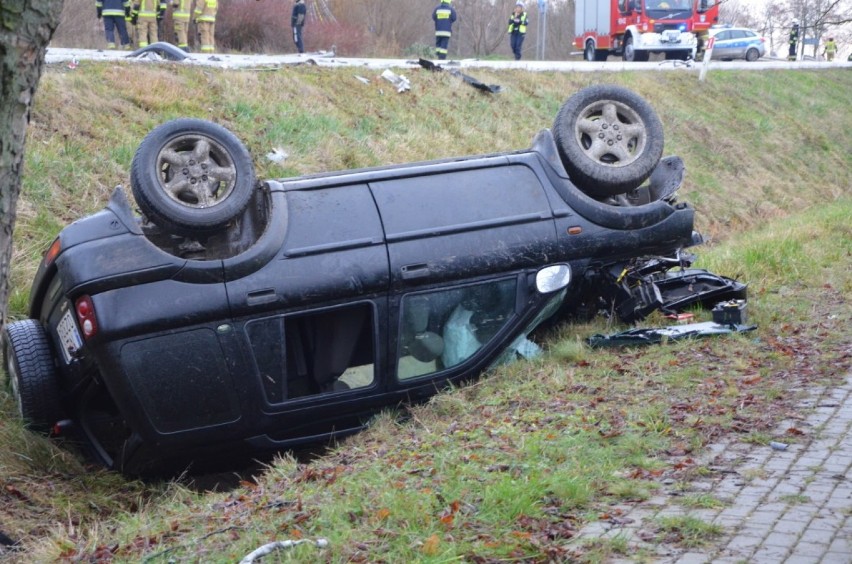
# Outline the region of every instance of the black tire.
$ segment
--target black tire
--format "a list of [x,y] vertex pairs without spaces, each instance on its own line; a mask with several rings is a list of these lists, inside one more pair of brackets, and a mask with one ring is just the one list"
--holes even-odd
[[589,61],[587,62],[592,62],[596,61],[596,55],[594,46],[594,42],[592,40],[588,40],[585,45],[584,54],[584,60]]
[[587,194],[599,198],[625,193],[637,187],[648,178],[661,158],[664,144],[662,123],[653,108],[637,94],[623,87],[612,85],[595,85],[580,90],[564,103],[554,122],[553,131],[562,162],[574,183]]
[[58,378],[49,341],[43,327],[36,320],[28,319],[7,324],[0,335],[3,345],[3,361],[8,377],[8,384],[17,404],[20,415],[29,429],[41,432],[49,432],[55,423],[63,418]]
[[184,118],[167,122],[157,127],[146,136],[135,153],[131,167],[131,185],[134,196],[142,212],[154,223],[166,230],[189,235],[214,231],[225,226],[242,213],[250,202],[255,185],[254,167],[249,153],[244,144],[232,133],[223,127],[205,120]]
[[759,51],[754,48],[749,48],[746,53],[745,58],[747,62],[753,62],[758,60],[760,56]]
[[625,40],[622,53],[622,57],[625,62],[644,62],[649,60],[649,52],[645,51],[637,51],[634,47],[634,41],[631,35],[628,35]]

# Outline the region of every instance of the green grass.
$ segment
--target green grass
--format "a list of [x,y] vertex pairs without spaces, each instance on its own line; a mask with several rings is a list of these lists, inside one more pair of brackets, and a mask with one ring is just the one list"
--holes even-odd
[[[39,89],[29,134],[13,261],[11,314],[25,316],[28,286],[43,251],[65,223],[101,208],[116,184],[128,185],[128,169],[138,142],[156,124],[175,117],[203,117],[226,125],[248,144],[261,178],[524,148],[539,128],[550,126],[560,103],[579,87],[604,80],[631,86],[655,105],[665,125],[666,153],[681,155],[689,171],[680,198],[695,204],[697,225],[712,241],[696,250],[700,267],[749,282],[748,316],[760,328],[755,333],[639,349],[591,350],[582,343],[587,335],[621,328],[604,320],[558,326],[543,339],[545,358],[493,369],[484,379],[441,394],[427,404],[379,415],[367,431],[309,461],[285,456],[229,492],[200,494],[185,488],[186,481],[148,485],[85,466],[73,453],[21,429],[8,396],[0,396],[0,465],[8,500],[0,512],[3,532],[23,541],[20,561],[89,560],[234,562],[261,544],[285,538],[329,538],[327,550],[305,545],[266,558],[292,562],[537,560],[602,562],[613,556],[652,560],[624,537],[581,543],[573,535],[587,522],[623,503],[640,504],[658,491],[665,476],[681,480],[714,472],[691,461],[705,444],[727,434],[762,445],[793,406],[789,386],[828,383],[849,369],[848,344],[852,201],[852,157],[844,144],[825,140],[847,138],[852,118],[841,95],[852,87],[850,72],[712,73],[703,85],[688,73],[631,73],[608,75],[476,70],[478,79],[507,87],[501,96],[485,96],[445,73],[409,72],[413,91],[399,95],[368,71],[369,86],[354,80],[351,70],[303,67],[263,72],[92,63],[71,71],[49,68]],[[713,541],[719,531],[695,519],[683,518],[660,523],[659,541],[691,546]],[[722,502],[697,494],[683,498],[689,507],[708,508]],[[291,156],[279,166],[263,156],[277,146]]]
[[716,538],[723,534],[724,529],[721,525],[705,522],[693,516],[678,516],[666,517],[659,519],[659,529],[662,533],[670,538],[670,542],[689,548],[694,548],[708,545]]

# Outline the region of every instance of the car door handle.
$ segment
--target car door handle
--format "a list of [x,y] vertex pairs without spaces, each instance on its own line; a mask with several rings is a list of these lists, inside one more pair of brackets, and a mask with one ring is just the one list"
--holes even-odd
[[427,263],[423,263],[419,264],[406,265],[401,267],[402,279],[414,279],[424,277],[430,275],[430,270]]

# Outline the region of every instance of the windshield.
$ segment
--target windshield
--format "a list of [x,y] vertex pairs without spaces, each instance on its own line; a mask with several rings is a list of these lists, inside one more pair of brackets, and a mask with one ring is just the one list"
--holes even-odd
[[690,17],[692,13],[692,0],[645,0],[645,10],[649,17],[660,19],[684,19]]

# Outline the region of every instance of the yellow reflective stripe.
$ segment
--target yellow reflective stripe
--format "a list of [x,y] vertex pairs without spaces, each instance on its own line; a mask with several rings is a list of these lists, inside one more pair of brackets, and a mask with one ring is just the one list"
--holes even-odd
[[105,16],[119,16],[124,17],[124,11],[122,10],[112,9],[102,10],[102,15]]
[[447,31],[436,31],[435,35],[438,37],[451,37],[451,32]]
[[436,11],[436,15],[437,19],[449,19],[451,15],[452,11],[444,9],[440,9]]

